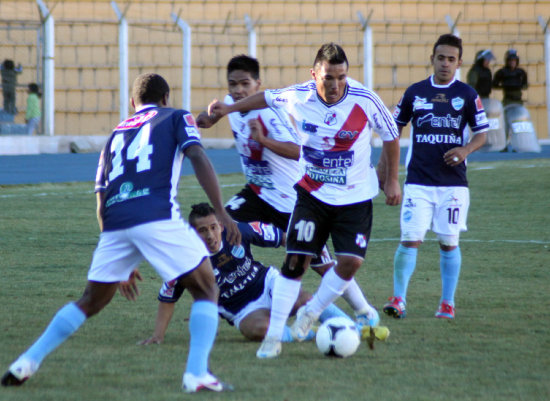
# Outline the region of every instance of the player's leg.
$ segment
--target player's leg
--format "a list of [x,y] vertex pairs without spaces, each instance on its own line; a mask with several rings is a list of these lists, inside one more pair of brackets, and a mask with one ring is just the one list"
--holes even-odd
[[189,323],[190,341],[186,370],[183,376],[183,386],[185,391],[194,392],[204,389],[215,391],[228,390],[231,386],[225,385],[208,372],[208,358],[214,343],[218,324],[218,314],[217,301],[219,292],[206,247],[196,232],[188,223],[181,220],[173,221],[165,220],[142,225],[135,231],[135,239],[136,245],[144,256],[156,270],[165,282],[177,279],[179,284],[189,291],[194,300],[190,313]]
[[383,311],[387,314],[396,318],[404,318],[406,315],[406,300],[408,285],[416,267],[418,248],[424,239],[425,235],[431,224],[433,213],[434,204],[431,198],[430,189],[426,189],[422,187],[410,185],[405,185],[400,221],[401,229],[401,241],[394,255],[393,296],[389,298],[389,302],[384,305]]
[[116,291],[118,281],[128,278],[131,271],[141,260],[139,253],[131,244],[123,239],[120,232],[102,233],[92,261],[88,276],[88,283],[82,297],[76,302],[67,304],[58,311],[42,335],[34,342],[32,346],[13,363],[2,379],[2,385],[6,386],[13,385],[20,385],[37,371],[44,358],[78,330],[87,318],[97,313],[110,302]]
[[438,206],[434,219],[434,230],[438,237],[440,245],[440,268],[442,284],[442,292],[439,307],[435,317],[453,319],[455,314],[455,303],[454,298],[459,279],[461,267],[461,251],[459,245],[459,237],[460,231],[466,231],[466,223],[469,204],[469,192],[467,187],[451,187],[449,188],[441,189],[442,192],[439,197],[442,201]]
[[298,335],[303,333],[310,327],[307,323],[312,319],[317,319],[324,310],[340,296],[341,296],[362,264],[366,252],[372,224],[372,202],[368,201],[352,205],[327,207],[324,225],[329,227],[337,257],[337,264],[326,272],[321,281],[320,285],[310,301],[298,313],[296,322],[292,327],[297,329]]
[[[355,278],[353,278],[342,295],[342,298],[348,303],[355,313],[357,324],[362,327],[366,325],[371,326],[377,326],[380,320],[378,312],[367,300]],[[332,257],[327,245],[325,245],[320,255],[314,258],[311,263],[312,269],[317,273],[322,276],[332,267],[334,266],[336,262]]]

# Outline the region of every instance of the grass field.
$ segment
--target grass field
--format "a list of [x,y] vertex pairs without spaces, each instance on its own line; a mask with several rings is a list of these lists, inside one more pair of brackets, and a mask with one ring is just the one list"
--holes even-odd
[[[186,357],[188,340],[187,319],[191,298],[186,294],[180,301],[163,345],[142,347],[135,344],[152,332],[157,305],[156,297],[161,281],[149,266],[140,268],[145,278],[140,299],[133,304],[117,295],[111,304],[45,360],[39,372],[21,388],[0,388],[0,400],[58,400],[211,400],[446,400],[550,400],[550,159],[470,163],[471,204],[467,231],[462,237],[463,266],[457,296],[457,317],[453,322],[433,318],[440,292],[438,247],[431,233],[420,249],[417,270],[409,286],[408,317],[401,322],[382,315],[382,323],[392,330],[387,343],[377,342],[373,351],[363,343],[352,358],[337,360],[321,356],[313,343],[287,344],[278,360],[257,360],[254,354],[259,344],[246,342],[237,330],[222,321],[211,359],[212,372],[236,386],[234,393],[185,395],[179,388]],[[81,183],[0,187],[0,306],[0,374],[42,331],[56,311],[67,302],[79,298],[84,287],[86,274],[98,237],[93,184]],[[384,206],[382,196],[375,199],[375,219],[367,259],[357,277],[371,302],[380,309],[392,291],[392,259],[399,238],[398,209]],[[194,178],[184,177],[179,196],[186,213],[190,204],[205,199]],[[242,186],[242,175],[220,175],[226,200]],[[280,266],[283,250],[254,249],[257,259]],[[320,279],[310,271],[302,286],[313,292]],[[347,304],[337,303],[350,313]]]

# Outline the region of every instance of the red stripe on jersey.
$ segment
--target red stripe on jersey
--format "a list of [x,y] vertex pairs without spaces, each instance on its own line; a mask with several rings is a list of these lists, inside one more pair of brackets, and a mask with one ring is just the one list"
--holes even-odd
[[249,183],[250,184],[248,184],[255,194],[259,195],[261,191],[261,187],[260,187],[257,185]]
[[368,122],[367,116],[362,108],[356,104],[355,104],[347,119],[335,137],[335,144],[331,150],[336,151],[349,150],[358,138]]
[[[250,152],[250,158],[254,160],[262,160],[263,153],[264,147],[257,142],[249,138],[248,141],[248,145]],[[268,131],[264,123],[261,118],[260,116],[258,119],[262,128],[262,133],[266,138],[268,134]]]
[[[359,105],[355,104],[352,110],[343,125],[334,137],[335,142],[334,146],[329,150],[333,151],[340,151],[349,150],[358,138],[368,122],[368,118],[363,109]],[[324,183],[312,180],[306,173],[298,183],[298,185],[305,189],[310,193],[320,188]]]

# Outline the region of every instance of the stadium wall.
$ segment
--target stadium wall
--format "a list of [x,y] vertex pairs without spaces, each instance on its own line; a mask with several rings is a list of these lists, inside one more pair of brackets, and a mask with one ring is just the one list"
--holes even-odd
[[[166,77],[172,88],[172,106],[181,107],[182,34],[170,17],[171,13],[178,15],[192,27],[191,111],[196,114],[205,108],[212,98],[223,98],[226,92],[225,69],[227,61],[234,55],[248,52],[248,36],[244,16],[251,16],[257,36],[257,56],[261,63],[263,88],[280,87],[309,79],[309,68],[320,43],[334,41],[343,45],[350,59],[350,76],[363,81],[363,33],[359,13],[365,18],[369,17],[374,40],[374,87],[389,108],[395,105],[406,87],[430,74],[429,55],[437,35],[452,31],[448,22],[454,23],[464,41],[464,63],[460,73],[464,79],[478,49],[491,48],[497,59],[494,70],[502,66],[504,53],[510,47],[516,48],[521,58],[521,65],[528,72],[530,87],[525,93],[526,105],[530,111],[539,139],[549,138],[548,131],[545,92],[544,31],[538,22],[539,15],[546,21],[550,16],[550,2],[537,0],[430,1],[426,0],[347,1],[341,0],[201,1],[138,0],[129,2],[117,2],[118,7],[125,11],[129,26],[129,87],[136,74],[153,70]],[[55,136],[88,136],[107,135],[119,120],[118,31],[117,18],[110,1],[62,1],[48,2],[55,24]],[[10,58],[23,64],[24,71],[19,77],[16,122],[23,123],[27,83],[41,81],[40,14],[35,0],[9,1],[0,1],[0,59]],[[232,138],[227,121],[202,133],[205,138],[226,141]],[[502,99],[501,91],[495,91],[493,97]]]

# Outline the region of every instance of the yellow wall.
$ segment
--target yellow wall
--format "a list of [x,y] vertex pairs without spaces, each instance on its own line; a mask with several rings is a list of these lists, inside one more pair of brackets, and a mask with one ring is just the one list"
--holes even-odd
[[[309,68],[320,43],[335,41],[344,46],[351,64],[350,75],[363,82],[363,35],[357,12],[366,17],[371,13],[374,44],[374,87],[389,108],[395,105],[406,87],[430,74],[429,57],[433,43],[438,35],[450,31],[445,19],[447,15],[459,21],[457,27],[464,42],[464,63],[461,74],[464,79],[477,51],[489,47],[498,58],[493,70],[502,65],[504,52],[512,46],[518,50],[522,67],[528,71],[530,86],[525,95],[539,138],[548,138],[545,91],[545,72],[543,52],[543,32],[536,19],[541,15],[546,21],[550,16],[550,2],[531,0],[440,1],[417,0],[358,1],[354,0],[254,1],[194,1],[151,0],[143,1],[117,2],[123,11],[128,3],[130,82],[140,72],[155,71],[166,77],[172,88],[172,105],[181,108],[182,35],[169,17],[171,13],[178,14],[192,26],[192,110],[195,114],[204,109],[212,98],[225,96],[225,66],[231,56],[247,52],[247,33],[243,17],[248,14],[256,24],[257,40],[257,56],[262,65],[261,75],[265,87],[281,87],[309,79]],[[63,1],[49,2],[56,25],[55,72],[56,135],[95,135],[109,132],[119,119],[118,72],[118,47],[116,15],[109,1]],[[34,1],[0,1],[0,57],[22,62],[25,70],[18,80],[21,85],[37,80],[36,62],[37,22],[41,19]],[[204,137],[231,138],[229,127],[225,124],[203,132]],[[24,111],[26,95],[23,87],[18,91],[17,107]],[[500,99],[502,95],[497,91],[493,96]],[[22,120],[22,111],[16,119]]]

